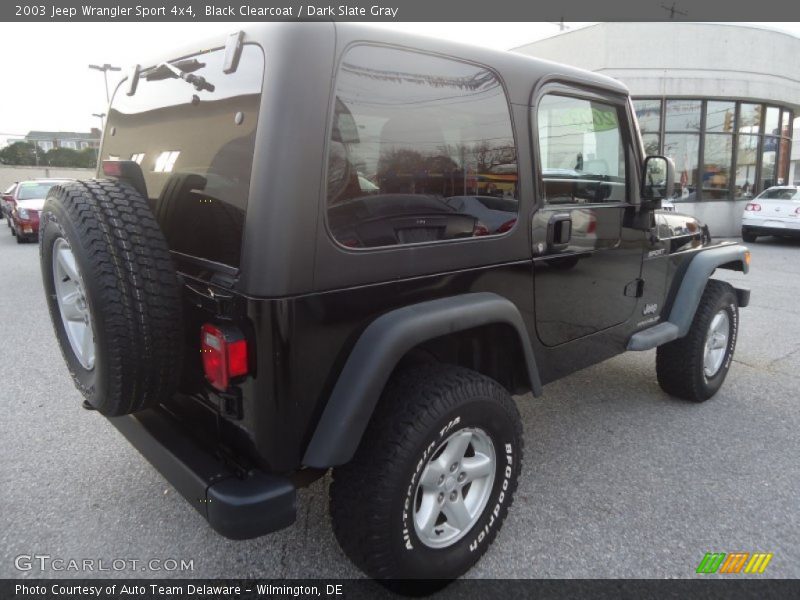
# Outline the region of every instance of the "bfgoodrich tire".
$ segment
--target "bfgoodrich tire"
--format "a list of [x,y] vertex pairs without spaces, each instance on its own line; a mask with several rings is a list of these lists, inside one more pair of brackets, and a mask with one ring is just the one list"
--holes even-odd
[[352,462],[334,470],[330,494],[330,505],[335,535],[346,554],[369,576],[383,580],[424,579],[450,580],[458,577],[475,564],[491,544],[507,514],[518,480],[522,455],[522,435],[519,414],[508,392],[496,382],[471,370],[453,366],[421,366],[395,376],[387,388]]
[[716,280],[709,280],[703,294],[687,336],[658,347],[656,366],[658,382],[664,391],[673,396],[697,402],[702,402],[712,397],[722,385],[732,362],[738,333],[739,317],[737,298],[733,288],[727,283]]
[[174,393],[180,371],[181,345],[181,317],[180,288],[166,243],[145,199],[128,184],[104,180],[64,183],[51,189],[42,212],[40,224],[40,262],[49,311],[60,348],[75,384],[89,403],[104,415],[117,416],[132,413],[152,406]]

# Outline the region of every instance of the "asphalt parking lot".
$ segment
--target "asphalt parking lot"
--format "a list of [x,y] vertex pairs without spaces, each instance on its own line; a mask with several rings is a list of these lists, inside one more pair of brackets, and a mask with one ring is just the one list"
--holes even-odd
[[[726,280],[744,279],[753,291],[751,307],[743,310],[736,358],[726,384],[715,398],[701,405],[675,400],[662,393],[655,380],[654,351],[624,355],[547,386],[543,398],[518,397],[525,428],[525,459],[520,486],[512,511],[494,546],[468,576],[486,578],[692,577],[705,552],[774,552],[766,575],[784,578],[800,577],[800,403],[797,392],[800,381],[800,243],[768,239],[753,245],[752,274],[725,273]],[[193,560],[193,571],[108,572],[94,575],[128,577],[354,577],[361,576],[340,551],[331,531],[327,507],[327,476],[299,494],[298,522],[291,528],[260,539],[238,542],[221,539],[146,461],[99,415],[82,409],[53,337],[41,287],[36,244],[18,245],[1,224],[0,239],[0,577],[92,577],[91,573],[16,570],[15,556],[41,554],[68,559]]]

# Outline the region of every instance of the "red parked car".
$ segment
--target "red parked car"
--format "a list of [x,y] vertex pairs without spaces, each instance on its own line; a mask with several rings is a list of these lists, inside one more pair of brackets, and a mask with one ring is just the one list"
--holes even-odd
[[[7,204],[10,207],[13,202],[14,198],[14,194],[15,190],[18,185],[18,182],[15,182],[12,184],[0,194],[0,218],[6,218],[7,213]],[[10,211],[9,207],[8,211]]]
[[46,180],[38,180],[24,181],[17,184],[12,193],[4,197],[4,206],[7,222],[12,234],[16,236],[18,244],[27,241],[38,241],[39,216],[48,192],[54,186],[69,181],[68,179],[48,179]]

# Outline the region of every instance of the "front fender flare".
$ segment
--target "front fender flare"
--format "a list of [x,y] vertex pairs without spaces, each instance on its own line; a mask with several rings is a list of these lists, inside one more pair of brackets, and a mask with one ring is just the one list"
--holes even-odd
[[[684,272],[670,309],[668,319],[652,327],[638,332],[631,337],[627,346],[628,350],[637,351],[648,350],[685,336],[689,331],[708,280],[717,268],[733,268],[746,274],[749,270],[748,249],[739,243],[705,249],[697,252]],[[749,299],[749,290],[735,289],[740,306],[746,306]]]
[[529,337],[518,309],[507,299],[493,293],[480,292],[428,301],[400,308],[381,315],[366,328],[356,343],[337,381],[303,458],[303,464],[310,467],[323,468],[344,464],[353,456],[391,373],[405,354],[420,343],[445,335],[495,323],[513,326],[520,339],[532,391],[535,396],[541,395],[542,386]]

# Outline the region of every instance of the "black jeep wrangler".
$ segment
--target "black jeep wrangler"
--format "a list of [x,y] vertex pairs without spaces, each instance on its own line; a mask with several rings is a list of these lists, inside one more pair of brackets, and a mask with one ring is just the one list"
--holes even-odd
[[512,394],[541,395],[544,384],[626,351],[656,349],[656,373],[664,391],[697,403],[715,395],[730,368],[738,331],[738,309],[748,303],[749,292],[710,277],[718,268],[748,272],[749,251],[736,243],[712,243],[707,229],[691,217],[659,212],[660,198],[669,197],[676,174],[668,158],[645,156],[626,88],[608,77],[522,56],[331,22],[264,25],[193,45],[172,56],[137,65],[119,85],[109,110],[97,179],[63,184],[50,192],[41,219],[41,269],[53,324],[67,365],[88,406],[102,413],[224,537],[253,538],[290,525],[295,519],[295,490],[333,468],[329,510],[343,551],[366,573],[375,578],[457,578],[473,565],[493,541],[511,505],[523,454],[522,425]]

